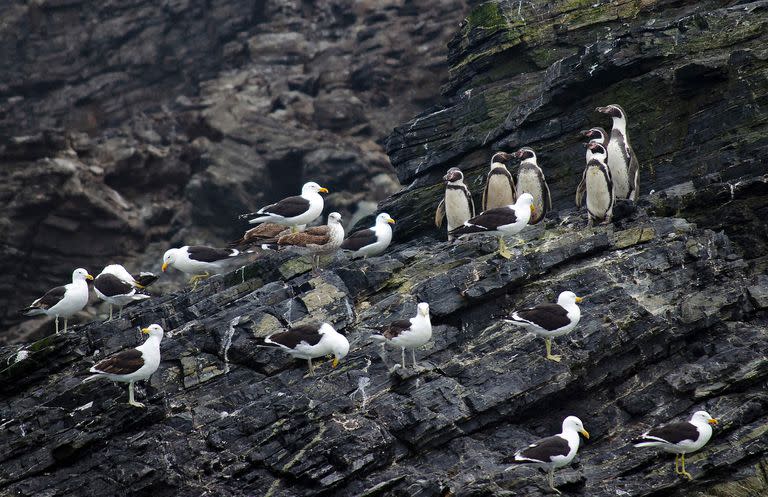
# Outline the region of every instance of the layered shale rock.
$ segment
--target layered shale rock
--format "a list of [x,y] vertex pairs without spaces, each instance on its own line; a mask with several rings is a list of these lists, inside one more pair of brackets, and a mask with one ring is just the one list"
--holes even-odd
[[[585,220],[573,215],[559,227],[529,232],[528,242],[511,261],[494,255],[495,240],[406,244],[381,257],[355,261],[339,260],[313,275],[306,262],[284,254],[269,254],[230,274],[213,278],[194,292],[176,292],[127,309],[122,320],[80,326],[63,335],[3,350],[0,383],[3,393],[0,476],[4,494],[21,495],[96,493],[115,495],[421,495],[548,495],[544,478],[532,469],[503,472],[512,449],[555,430],[566,415],[579,414],[592,435],[574,466],[557,472],[557,484],[573,495],[742,495],[726,488],[753,488],[757,496],[768,490],[759,468],[768,450],[768,397],[765,392],[768,364],[765,354],[768,279],[755,275],[727,237],[676,218],[649,218],[641,214],[619,227],[584,228]],[[169,329],[162,344],[162,366],[139,395],[150,407],[141,411],[125,405],[125,386],[82,382],[76,374],[104,355],[139,342],[138,327],[154,321]],[[648,426],[685,415],[702,406],[722,420],[709,446],[689,459],[693,483],[674,477],[669,456],[632,448],[627,442]],[[260,347],[264,335],[312,319],[328,320],[346,333],[353,350],[336,371],[322,363],[315,377],[306,377],[306,363]],[[563,363],[545,361],[543,340],[501,323],[498,318],[511,309],[552,299],[565,288],[586,296],[581,324],[572,334],[554,341]],[[372,326],[412,315],[416,302],[429,301],[435,329],[432,347],[418,354],[422,368],[399,368],[399,350],[383,359],[369,336]]]

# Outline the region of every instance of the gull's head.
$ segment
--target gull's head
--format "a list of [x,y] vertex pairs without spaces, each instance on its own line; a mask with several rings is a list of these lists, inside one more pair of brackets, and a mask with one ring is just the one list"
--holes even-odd
[[697,411],[692,415],[691,420],[693,422],[697,422],[703,424],[709,424],[714,425],[718,424],[718,420],[712,417],[708,412],[704,411]]
[[345,336],[339,333],[328,323],[323,323],[319,330],[321,334],[331,337],[332,341],[332,346],[331,350],[334,357],[332,364],[333,369],[338,366],[340,360],[344,358],[348,354],[350,346],[348,341]]
[[89,274],[87,270],[83,268],[79,268],[75,270],[74,270],[72,274],[72,281],[87,280],[94,280],[93,276]]
[[151,337],[155,337],[161,339],[163,338],[164,332],[163,328],[157,324],[152,324],[142,329],[141,332],[150,336]]
[[379,224],[394,224],[395,220],[388,215],[390,214],[384,213],[380,213],[376,218],[376,223]]
[[342,219],[341,214],[337,212],[333,212],[329,214],[328,219],[328,223],[329,225],[334,224],[340,224]]
[[429,304],[425,302],[424,302],[417,304],[417,315],[425,317],[429,317]]
[[527,161],[531,161],[536,162],[537,158],[535,153],[532,148],[528,147],[523,147],[518,150],[514,155],[522,162]]
[[449,182],[454,182],[463,180],[464,178],[463,172],[457,167],[451,167],[443,177],[444,181]]
[[574,416],[568,416],[562,423],[562,432],[570,431],[574,431],[581,434],[586,438],[589,439],[589,434],[584,427],[582,421],[578,417]]
[[173,266],[177,259],[178,254],[181,249],[173,248],[166,251],[163,257],[162,271],[164,272],[169,268],[167,267]]
[[515,207],[522,208],[528,207],[532,215],[535,211],[535,208],[533,204],[533,196],[529,193],[524,193],[519,196],[515,204]]
[[597,112],[605,114],[615,119],[626,120],[626,114],[622,107],[617,104],[612,104],[602,107],[598,107],[595,109]]
[[315,182],[308,182],[303,185],[302,190],[302,195],[310,194],[315,193],[328,193],[328,189],[322,187]]
[[572,305],[577,303],[581,303],[584,299],[582,297],[578,297],[574,292],[570,291],[564,291],[559,295],[558,300],[558,304],[562,306],[563,305]]

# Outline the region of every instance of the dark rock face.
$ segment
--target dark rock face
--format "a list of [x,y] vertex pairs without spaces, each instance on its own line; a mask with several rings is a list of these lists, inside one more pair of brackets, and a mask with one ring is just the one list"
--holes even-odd
[[0,324],[3,342],[18,334],[39,336],[39,321],[23,322],[21,331],[4,331],[19,319],[15,312],[47,289],[66,282],[74,267],[83,266],[95,274],[107,263],[122,262],[132,269],[158,269],[160,257],[167,246],[199,243],[220,244],[239,235],[247,225],[236,216],[297,192],[305,181],[315,180],[332,190],[327,204],[350,220],[352,213],[369,214],[373,205],[399,188],[381,143],[395,125],[436,102],[447,74],[446,45],[465,9],[464,0],[428,2],[326,0],[314,2],[271,0],[101,2],[97,8],[82,0],[29,2],[14,0],[4,7],[0,39],[0,59],[5,69],[0,77],[0,194],[4,208],[0,229]]
[[[203,284],[196,292],[176,292],[125,310],[124,320],[80,326],[65,335],[3,350],[0,383],[5,398],[0,439],[2,490],[9,495],[39,495],[43,488],[55,488],[58,494],[86,493],[145,495],[235,495],[548,495],[543,476],[529,468],[504,473],[505,461],[517,447],[558,430],[563,416],[577,413],[592,434],[575,465],[557,472],[556,483],[571,494],[595,496],[708,495],[763,495],[768,485],[754,468],[768,453],[765,344],[768,279],[755,275],[727,237],[674,218],[647,218],[642,211],[620,226],[587,230],[583,216],[528,232],[529,243],[509,262],[489,252],[495,242],[481,238],[455,244],[417,242],[401,245],[387,255],[363,261],[339,260],[317,275],[309,273],[306,262],[284,254],[267,254],[251,265]],[[162,345],[162,366],[138,395],[150,407],[139,410],[127,407],[125,386],[82,382],[75,374],[108,353],[138,343],[137,326],[160,322],[168,331]],[[673,476],[671,456],[629,447],[628,440],[653,424],[684,417],[702,407],[722,419],[709,445],[687,462],[696,479],[690,483]],[[320,364],[316,377],[306,377],[306,363],[258,346],[266,334],[311,319],[327,320],[346,333],[353,349],[337,371]],[[565,355],[562,364],[545,360],[543,340],[499,322],[497,317],[517,307],[554,299],[564,288],[586,296],[581,323],[572,334],[555,340],[555,351]],[[418,301],[429,301],[435,330],[432,347],[418,353],[421,369],[393,367],[400,353],[391,349],[385,363],[368,336],[373,326],[412,315]]]

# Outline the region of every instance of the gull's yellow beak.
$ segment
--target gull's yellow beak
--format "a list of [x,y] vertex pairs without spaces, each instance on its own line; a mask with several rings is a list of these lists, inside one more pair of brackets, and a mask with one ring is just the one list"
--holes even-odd
[[533,205],[530,206],[531,213],[535,213],[535,206]]
[[335,358],[335,356],[332,362],[332,367],[335,368],[338,366],[339,362],[338,358]]
[[318,191],[318,192],[323,193],[329,193],[329,190],[327,188],[323,187],[321,187]]
[[714,418],[710,418],[708,421],[708,423],[712,425],[716,425],[718,424],[718,420]]
[[579,432],[587,439],[591,438],[590,437],[589,433],[584,429],[583,429]]
[[88,274],[84,277],[88,280],[94,280],[94,277],[92,275]]
[[166,262],[164,262],[162,266],[162,271],[165,272],[166,272],[166,271],[168,267],[168,263]]
[[149,334],[150,332],[149,328],[145,328],[141,329],[141,331],[143,334]]
[[395,220],[391,218],[388,218],[387,221],[390,224],[395,224]]
[[578,295],[575,299],[576,303],[580,303],[585,299],[582,297],[578,297]]

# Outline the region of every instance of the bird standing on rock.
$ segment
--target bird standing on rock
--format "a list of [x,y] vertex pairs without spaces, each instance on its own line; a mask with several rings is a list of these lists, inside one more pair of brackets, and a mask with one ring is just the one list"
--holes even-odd
[[514,180],[507,167],[508,162],[512,160],[513,156],[504,152],[497,152],[492,156],[490,170],[486,179],[486,185],[483,193],[482,202],[482,210],[486,211],[493,208],[501,207],[515,203],[517,197],[517,193]]
[[129,383],[129,404],[138,407],[145,407],[144,404],[134,401],[134,382],[147,379],[158,369],[160,362],[160,346],[164,333],[163,328],[157,324],[153,324],[141,330],[143,334],[149,335],[146,341],[140,346],[116,353],[100,361],[89,369],[95,375],[85,378],[84,383],[101,378],[106,378],[112,381]]
[[533,205],[533,197],[528,193],[523,193],[513,205],[488,210],[468,220],[461,226],[448,233],[455,236],[483,233],[498,234],[498,253],[503,257],[509,259],[512,255],[507,248],[503,236],[516,234],[523,230],[528,224],[531,216],[535,209]]
[[248,221],[253,224],[268,222],[289,226],[295,232],[297,226],[309,224],[321,215],[324,207],[324,201],[320,193],[328,193],[327,189],[314,182],[309,182],[304,184],[300,195],[285,198],[276,203],[264,207],[254,213],[244,214],[239,217],[258,216]]
[[435,215],[435,225],[440,228],[445,217],[447,221],[448,240],[452,241],[454,236],[449,233],[475,215],[475,209],[471,193],[464,181],[464,176],[462,171],[456,167],[451,167],[444,177],[446,184],[444,197],[438,205]]
[[517,188],[518,194],[529,193],[533,198],[533,204],[535,211],[530,217],[529,224],[538,224],[552,208],[551,197],[549,188],[542,170],[537,163],[537,157],[534,151],[529,147],[523,147],[514,154],[521,161],[518,172]]
[[649,430],[633,441],[635,447],[658,447],[668,452],[675,453],[675,473],[681,475],[690,480],[693,476],[685,470],[685,455],[701,449],[710,439],[712,435],[712,426],[719,422],[705,411],[697,411],[692,416],[689,421],[673,423]]
[[162,271],[166,272],[168,268],[172,267],[187,274],[193,275],[189,280],[195,290],[200,281],[209,277],[213,274],[218,274],[226,270],[231,259],[246,253],[235,249],[223,249],[200,245],[194,246],[184,246],[167,250],[163,257]]
[[388,343],[401,348],[402,360],[402,367],[405,368],[405,350],[410,349],[412,353],[413,364],[416,368],[415,348],[416,349],[428,343],[432,335],[432,327],[431,323],[428,303],[419,303],[417,306],[417,312],[416,316],[407,320],[400,320],[392,322],[379,328],[380,334],[371,335],[373,339],[382,343]]
[[319,269],[320,255],[333,253],[341,247],[344,239],[344,229],[341,223],[341,215],[337,212],[332,212],[328,217],[327,225],[323,226],[310,227],[301,232],[287,234],[279,237],[276,241],[277,247],[282,248],[289,247],[301,253],[309,253],[312,257],[312,265],[315,270]]
[[[571,463],[578,451],[580,444],[580,434],[589,440],[589,434],[578,417],[574,416],[567,416],[562,424],[562,430],[559,434],[545,438],[517,452],[514,457],[513,464],[533,464],[548,472],[548,483],[551,489],[557,493],[562,494],[554,485],[554,471]],[[515,466],[510,466],[506,471],[512,470]]]
[[112,264],[105,267],[101,273],[94,279],[94,291],[99,298],[109,304],[109,317],[107,321],[113,320],[113,306],[118,306],[119,310],[118,320],[122,315],[122,308],[132,302],[144,300],[151,297],[145,294],[137,293],[137,289],[144,288],[144,285],[139,284],[122,265],[116,264]]
[[593,225],[595,221],[606,224],[611,222],[615,203],[614,188],[610,170],[607,165],[606,160],[607,155],[604,146],[595,141],[584,144],[591,153],[591,157],[587,164],[583,173],[582,184],[585,185],[584,196],[580,198],[577,191],[577,204],[580,208],[585,199],[589,220],[589,226]]
[[639,164],[636,156],[631,146],[627,132],[627,119],[625,111],[618,104],[612,104],[605,107],[597,107],[596,111],[612,117],[612,128],[607,148],[608,159],[607,164],[610,169],[614,185],[616,199],[628,199],[636,203],[639,193]]
[[393,234],[391,224],[395,224],[395,220],[390,217],[387,213],[380,213],[377,217],[373,227],[356,231],[349,235],[341,244],[341,249],[351,251],[354,255],[366,257],[379,255],[385,251],[391,243]]
[[299,326],[269,335],[264,341],[267,344],[274,345],[295,358],[308,360],[309,374],[314,375],[312,359],[332,354],[334,358],[332,364],[333,368],[337,367],[339,361],[349,353],[349,343],[346,337],[338,332],[328,323],[319,323]]
[[545,338],[546,350],[546,359],[558,362],[562,359],[560,355],[551,355],[551,338],[564,335],[575,329],[580,320],[581,312],[577,304],[584,300],[570,291],[564,291],[559,296],[556,304],[546,303],[513,312],[510,318],[503,321],[523,328]]
[[59,318],[64,318],[64,332],[67,332],[67,321],[69,317],[82,310],[88,303],[89,288],[86,280],[95,279],[84,268],[78,268],[72,274],[72,283],[53,288],[36,300],[28,307],[19,311],[27,316],[43,315],[55,317],[55,333],[59,334]]

